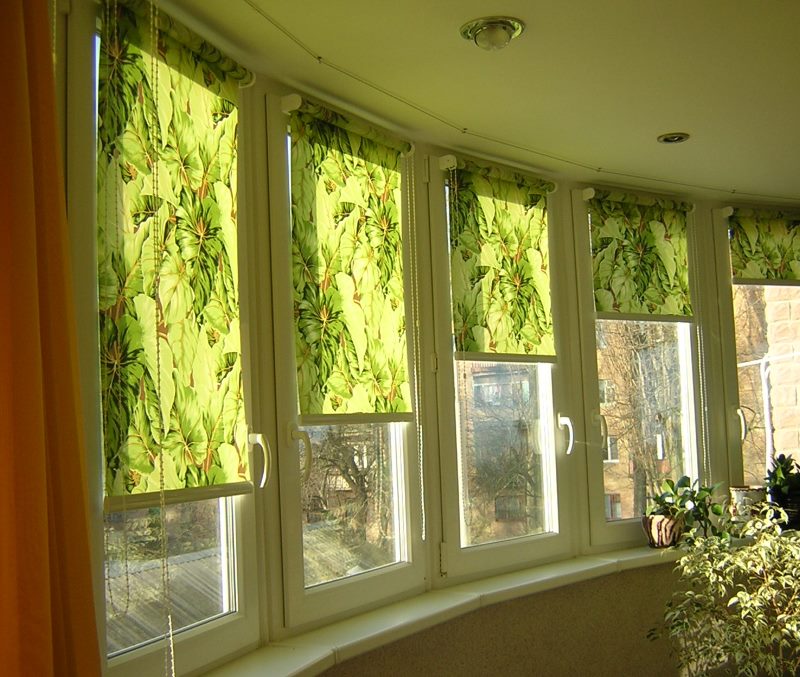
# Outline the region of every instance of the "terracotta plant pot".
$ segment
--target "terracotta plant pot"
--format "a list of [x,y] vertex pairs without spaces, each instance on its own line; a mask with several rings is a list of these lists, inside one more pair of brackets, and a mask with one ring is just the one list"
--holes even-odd
[[648,539],[650,547],[657,548],[664,548],[676,545],[683,531],[684,525],[682,521],[670,516],[662,515],[646,515],[641,518],[643,529]]

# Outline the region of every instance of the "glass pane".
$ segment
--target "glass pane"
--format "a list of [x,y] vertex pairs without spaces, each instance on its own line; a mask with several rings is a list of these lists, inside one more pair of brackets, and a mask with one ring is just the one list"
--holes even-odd
[[603,470],[607,521],[639,517],[645,511],[647,496],[655,494],[664,478],[677,478],[684,474],[695,475],[695,467],[690,327],[689,323],[616,320],[597,320],[596,328],[600,413],[604,420]]
[[[301,466],[304,472],[301,487],[305,586],[309,587],[367,571],[406,559],[402,538],[404,534],[401,483],[403,442],[406,424],[397,423],[314,426],[304,427],[310,438],[313,452],[310,460],[306,459],[301,445]],[[311,462],[306,475],[305,466],[307,460]]]
[[795,458],[800,457],[800,411],[798,407],[798,385],[800,381],[800,288],[792,286],[750,285],[733,285],[733,293],[739,402],[749,430],[743,444],[744,484],[762,485],[774,453],[794,454]]
[[[160,508],[138,510],[105,514],[107,652],[111,656],[160,638],[165,634],[167,624],[164,597]],[[174,631],[179,631],[234,610],[234,593],[232,534],[232,499],[212,499],[167,506],[165,512],[170,600]]]
[[459,477],[461,501],[461,545],[468,546],[557,530],[555,502],[554,435],[550,365],[467,361],[456,361],[457,391]]

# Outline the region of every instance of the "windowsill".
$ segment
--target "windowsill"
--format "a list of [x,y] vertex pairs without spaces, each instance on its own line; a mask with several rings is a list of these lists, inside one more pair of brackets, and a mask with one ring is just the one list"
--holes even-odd
[[658,550],[641,547],[576,558],[429,592],[304,634],[282,640],[253,651],[208,673],[216,677],[253,677],[265,674],[307,676],[314,675],[358,655],[474,610],[504,601],[630,569],[673,562],[678,558],[678,551],[672,549]]

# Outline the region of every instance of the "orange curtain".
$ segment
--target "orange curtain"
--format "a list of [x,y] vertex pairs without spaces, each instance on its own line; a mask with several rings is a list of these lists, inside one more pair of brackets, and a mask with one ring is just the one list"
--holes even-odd
[[0,670],[4,675],[71,676],[90,677],[101,673],[94,612],[87,519],[84,447],[81,433],[74,317],[68,266],[68,242],[61,158],[58,137],[47,0],[0,0],[0,63],[4,69],[2,104],[0,108],[0,318],[0,628]]

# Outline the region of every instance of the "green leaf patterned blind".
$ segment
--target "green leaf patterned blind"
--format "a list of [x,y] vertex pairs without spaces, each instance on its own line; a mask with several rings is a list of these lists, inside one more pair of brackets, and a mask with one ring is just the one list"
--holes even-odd
[[484,353],[544,357],[555,356],[550,286],[546,193],[554,188],[553,184],[496,167],[485,167],[461,161],[458,169],[452,170],[449,185],[450,209],[450,262],[454,341],[456,353]]
[[106,466],[105,491],[109,497],[202,487],[227,488],[249,480],[246,422],[244,414],[239,319],[236,202],[237,90],[247,72],[164,14],[157,14],[157,45],[152,44],[149,2],[108,3],[101,40],[98,104],[98,189],[97,244],[103,439]]
[[359,414],[363,415],[406,413],[412,411],[408,366],[403,262],[402,191],[404,156],[411,146],[325,108],[305,103],[290,116],[293,302],[295,317],[295,349],[300,416]]
[[687,233],[687,213],[693,208],[690,204],[666,199],[650,198],[617,192],[596,191],[588,203],[591,237],[595,307],[598,312],[650,315],[690,316],[692,312],[689,291]]
[[733,278],[743,280],[759,280],[800,281],[800,217],[776,211],[745,209],[734,209],[729,221],[731,263]]

